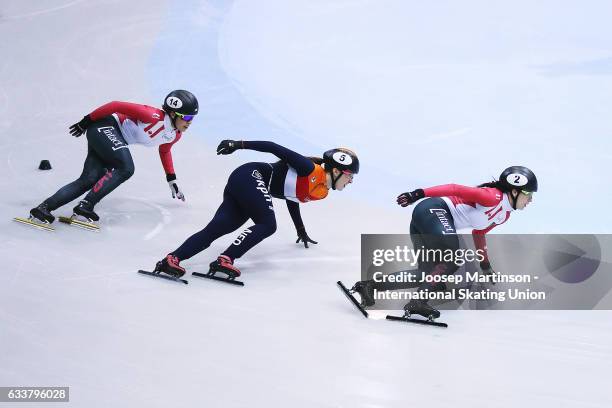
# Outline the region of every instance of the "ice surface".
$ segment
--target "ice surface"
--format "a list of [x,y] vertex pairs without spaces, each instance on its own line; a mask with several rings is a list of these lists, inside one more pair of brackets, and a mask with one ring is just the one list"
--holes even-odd
[[[530,207],[499,228],[499,232],[609,232],[610,213],[600,207],[611,199],[608,178],[611,84],[609,2],[514,2],[504,5],[487,2],[269,1],[3,1],[0,5],[0,104],[2,225],[0,253],[6,267],[0,277],[0,385],[71,386],[71,407],[402,407],[422,405],[430,407],[607,407],[612,403],[607,370],[612,362],[610,312],[444,312],[448,330],[363,319],[334,286],[338,279],[350,284],[359,278],[359,233],[406,233],[411,215],[392,203],[398,192],[447,181],[474,185],[496,175],[506,164],[527,164],[538,173],[541,189]],[[295,234],[283,202],[275,202],[279,231],[239,261],[246,285],[243,289],[192,278],[188,286],[137,275],[208,222],[219,203],[226,178],[235,166],[249,160],[273,160],[269,155],[242,151],[228,157],[216,157],[213,149],[221,138],[271,139],[311,155],[338,144],[355,147],[363,161],[362,171],[344,193],[332,193],[327,200],[302,206],[308,233],[320,243],[307,250],[294,243]],[[59,225],[53,234],[10,222],[81,173],[86,141],[70,137],[66,128],[92,109],[113,99],[158,105],[167,90],[189,88],[200,98],[201,114],[173,152],[178,179],[188,202],[172,201],[155,149],[132,147],[137,173],[97,207],[104,221],[99,234]],[[208,263],[235,238],[233,233],[184,265],[190,270],[205,271]],[[53,171],[37,171],[40,159],[50,159]]]

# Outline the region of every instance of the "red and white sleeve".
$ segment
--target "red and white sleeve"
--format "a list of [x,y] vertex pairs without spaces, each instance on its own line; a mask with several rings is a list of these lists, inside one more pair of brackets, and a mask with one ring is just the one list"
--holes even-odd
[[472,187],[455,184],[447,184],[428,188],[423,190],[426,197],[439,197],[456,196],[466,201],[475,202],[483,206],[489,207],[497,205],[501,199],[498,189],[488,188]]
[[115,113],[124,115],[134,121],[137,120],[144,123],[153,123],[164,119],[165,111],[145,105],[126,102],[114,101],[101,106],[93,111],[89,114],[92,120],[97,120]]
[[159,146],[159,153],[162,164],[164,170],[167,175],[172,174],[176,174],[173,165],[173,160],[171,150],[172,146],[181,138],[181,133],[177,131],[177,135],[175,140],[170,143],[163,144]]

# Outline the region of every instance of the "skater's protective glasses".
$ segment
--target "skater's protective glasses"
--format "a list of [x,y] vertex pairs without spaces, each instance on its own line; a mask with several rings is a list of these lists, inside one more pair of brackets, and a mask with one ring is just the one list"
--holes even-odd
[[347,179],[348,177],[349,181],[352,181],[353,179],[354,173],[351,172],[347,170],[343,170],[342,173],[347,176]]
[[530,196],[534,193],[530,191],[521,190],[521,194],[522,193],[527,196]]
[[178,113],[174,113],[183,120],[187,122],[188,122],[192,121],[195,117],[195,115],[186,115]]

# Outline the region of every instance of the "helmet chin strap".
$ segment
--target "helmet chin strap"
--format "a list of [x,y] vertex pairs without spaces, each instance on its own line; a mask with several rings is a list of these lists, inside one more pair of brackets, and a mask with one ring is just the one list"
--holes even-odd
[[342,174],[340,171],[337,177],[334,177],[333,171],[333,167],[331,173],[332,183],[332,189],[335,190],[336,190],[336,182],[338,181]]
[[171,119],[172,126],[173,124],[174,129],[177,129],[176,122],[176,121],[178,117],[174,111],[174,115],[173,119],[171,116],[172,121]]
[[517,193],[516,197],[514,197],[512,196],[512,192],[513,190],[510,191],[510,195],[512,199],[512,200],[511,204],[513,209],[515,210],[517,209],[516,206],[518,198],[518,197],[520,193]]

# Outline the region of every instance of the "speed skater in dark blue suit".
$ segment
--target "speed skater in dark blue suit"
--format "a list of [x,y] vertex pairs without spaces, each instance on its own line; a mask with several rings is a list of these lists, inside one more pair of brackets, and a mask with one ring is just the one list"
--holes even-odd
[[194,256],[207,248],[217,239],[240,228],[249,218],[255,223],[241,232],[227,249],[210,264],[211,272],[223,272],[230,278],[240,277],[240,270],[234,265],[234,261],[265,239],[275,233],[277,227],[272,198],[284,199],[298,235],[297,242],[303,242],[307,249],[309,244],[317,244],[307,234],[300,212],[300,203],[323,199],[327,196],[330,189],[342,191],[353,179],[353,175],[359,172],[359,160],[354,152],[345,148],[332,149],[325,152],[323,158],[307,157],[270,141],[244,141],[222,140],[217,149],[218,156],[230,154],[239,149],[246,149],[275,154],[280,160],[274,163],[260,162],[252,162],[241,165],[232,172],[223,193],[223,200],[213,218],[205,228],[189,237],[185,242],[157,263],[156,270],[175,277],[184,276],[185,270],[179,263]]

